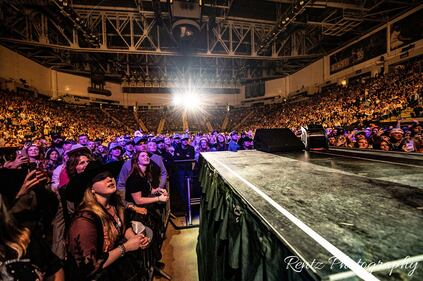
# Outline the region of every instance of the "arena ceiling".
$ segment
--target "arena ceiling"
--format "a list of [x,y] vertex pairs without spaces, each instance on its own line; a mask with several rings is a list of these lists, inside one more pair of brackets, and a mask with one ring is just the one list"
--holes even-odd
[[217,85],[227,83],[235,86],[252,81],[274,79],[291,74],[337,48],[395,17],[419,5],[418,0],[329,0],[324,1],[296,0],[92,0],[0,0],[0,43],[51,69],[86,76],[94,72],[104,73],[107,80],[116,82],[129,81],[149,81],[157,83],[190,78],[200,81],[206,80]]

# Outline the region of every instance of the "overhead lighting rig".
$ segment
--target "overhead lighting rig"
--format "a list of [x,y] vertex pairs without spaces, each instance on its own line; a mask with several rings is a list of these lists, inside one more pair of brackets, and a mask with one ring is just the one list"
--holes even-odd
[[266,36],[260,43],[256,53],[259,53],[270,48],[271,45],[276,41],[280,34],[286,30],[290,23],[292,23],[296,18],[299,15],[305,10],[306,6],[312,2],[312,0],[299,0],[294,2],[280,18],[277,23],[274,27]]
[[70,0],[53,0],[52,2],[60,9],[60,13],[72,22],[74,26],[74,28],[80,32],[87,43],[93,47],[100,47],[100,39],[98,35],[90,30],[86,21],[82,20],[80,17],[70,5]]

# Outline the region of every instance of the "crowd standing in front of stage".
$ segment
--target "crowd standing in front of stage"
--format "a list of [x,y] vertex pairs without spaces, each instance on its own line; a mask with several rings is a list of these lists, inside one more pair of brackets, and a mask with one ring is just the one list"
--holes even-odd
[[[279,104],[256,108],[243,126],[248,129],[238,132],[183,133],[147,134],[139,130],[131,134],[101,110],[90,106],[76,106],[50,101],[45,98],[18,94],[13,92],[0,92],[0,147],[18,147],[14,157],[0,155],[0,180],[3,186],[0,195],[0,228],[8,230],[0,233],[0,274],[7,275],[2,279],[11,280],[17,276],[26,280],[36,280],[42,277],[54,277],[58,280],[87,280],[113,280],[117,279],[148,280],[153,268],[159,272],[162,265],[160,248],[164,238],[163,207],[169,199],[166,182],[178,190],[182,200],[186,200],[185,178],[192,175],[192,161],[199,161],[201,152],[250,150],[254,148],[253,131],[259,127],[288,127],[298,134],[300,125],[320,122],[326,129],[329,145],[335,147],[423,153],[422,125],[416,120],[407,125],[399,123],[383,127],[379,121],[389,115],[395,115],[408,106],[413,106],[416,117],[421,113],[422,73],[412,70],[399,68],[385,76],[378,77],[346,88],[336,87],[298,104]],[[133,231],[132,222],[141,222],[145,227],[141,233]],[[236,111],[231,122],[246,118],[244,113]],[[179,126],[173,121],[171,128]]]

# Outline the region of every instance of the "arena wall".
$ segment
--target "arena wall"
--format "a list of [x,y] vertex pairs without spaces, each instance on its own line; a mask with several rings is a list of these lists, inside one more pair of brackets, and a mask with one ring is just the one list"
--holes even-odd
[[[172,95],[156,93],[154,94],[126,94],[122,93],[121,84],[106,82],[105,88],[112,92],[112,96],[109,97],[100,95],[90,94],[86,91],[90,84],[90,78],[56,71],[43,66],[25,57],[0,45],[0,77],[9,82],[9,86],[11,89],[21,84],[20,79],[26,79],[27,85],[35,89],[40,93],[54,98],[58,98],[64,95],[72,95],[116,101],[125,106],[131,106],[137,104],[140,106],[160,106],[172,104]],[[219,94],[201,94],[201,100],[205,103],[211,105],[236,105],[240,103],[244,94],[243,88],[239,94],[233,94],[229,95]]]
[[24,84],[19,80],[22,79],[26,80],[25,85],[30,87],[35,88],[41,93],[50,94],[50,74],[49,69],[25,57],[2,46],[0,46],[0,77],[8,81],[6,87],[12,89],[19,85]]

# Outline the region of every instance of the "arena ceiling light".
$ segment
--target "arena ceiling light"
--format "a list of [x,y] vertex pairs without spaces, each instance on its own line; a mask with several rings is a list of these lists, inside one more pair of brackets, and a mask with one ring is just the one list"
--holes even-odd
[[173,105],[177,106],[181,106],[183,103],[183,96],[178,94],[177,94],[173,96]]
[[201,102],[199,94],[195,92],[189,92],[185,93],[178,93],[173,96],[173,102],[172,100],[173,105],[179,108],[191,111],[195,111],[199,109],[201,105]]
[[184,107],[188,110],[194,110],[198,109],[200,105],[200,101],[199,96],[197,93],[188,93],[184,95]]

